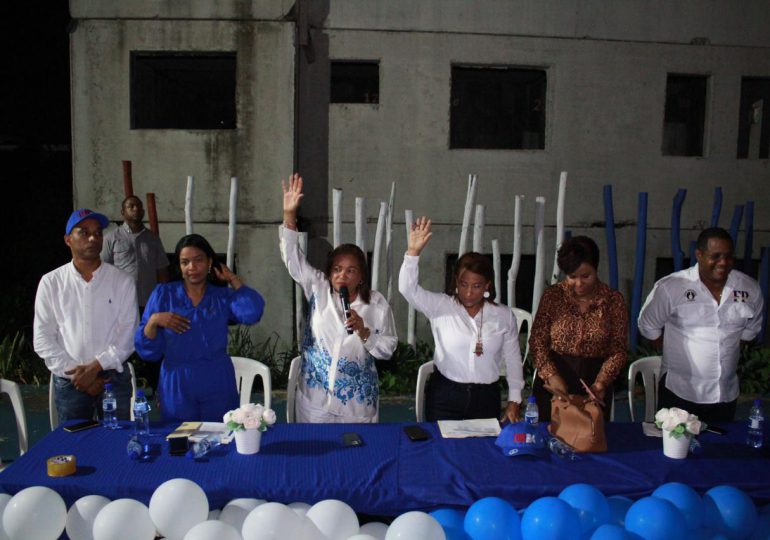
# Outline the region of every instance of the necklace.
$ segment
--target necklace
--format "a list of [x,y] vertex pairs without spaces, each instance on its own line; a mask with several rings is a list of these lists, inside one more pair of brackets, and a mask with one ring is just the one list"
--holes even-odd
[[482,302],[480,317],[480,322],[477,328],[477,339],[474,352],[475,356],[481,356],[483,353],[482,329],[483,327],[483,312],[484,306]]

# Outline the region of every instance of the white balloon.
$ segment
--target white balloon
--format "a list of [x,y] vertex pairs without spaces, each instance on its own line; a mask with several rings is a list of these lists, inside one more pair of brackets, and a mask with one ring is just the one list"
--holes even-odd
[[93,524],[96,517],[103,507],[107,505],[110,501],[108,498],[97,495],[88,495],[77,500],[70,508],[67,514],[66,524],[65,528],[70,540],[93,540]]
[[328,499],[319,502],[312,506],[308,511],[306,515],[316,526],[323,535],[329,540],[345,540],[359,531],[359,524],[357,516],[351,507],[342,501],[332,499]]
[[393,521],[388,529],[385,540],[447,540],[442,527],[437,520],[428,514],[423,512],[412,511],[399,516]]
[[208,516],[208,520],[218,520],[219,517],[221,513],[221,509],[212,509],[214,510],[210,510]]
[[305,516],[300,516],[301,523],[301,527],[300,534],[297,540],[326,540],[326,538],[311,520]]
[[302,528],[302,518],[296,515],[293,511],[283,504],[273,502],[269,502],[259,506],[250,512],[244,521],[241,533],[244,540],[274,540],[295,539],[300,536]]
[[184,537],[184,540],[242,540],[240,533],[230,525],[221,521],[215,520],[207,520],[196,525],[191,528]]
[[304,517],[311,506],[309,504],[302,502],[293,502],[287,506],[294,511],[298,515]]
[[370,522],[365,524],[360,527],[360,534],[367,534],[373,536],[378,540],[384,540],[389,526],[384,523],[378,522]]
[[355,535],[350,537],[346,540],[378,540],[377,538],[371,535],[365,534],[357,534]]
[[193,481],[181,477],[166,481],[154,491],[150,501],[149,510],[151,518],[161,535],[170,540],[182,540],[185,534],[195,525],[207,519],[209,510],[208,501],[204,491]]
[[155,526],[152,522],[148,508],[139,501],[124,498],[110,502],[101,509],[94,520],[93,529],[93,540],[154,540],[156,532]]
[[66,506],[60,495],[50,488],[39,486],[22,489],[8,501],[3,512],[2,522],[5,533],[11,540],[27,540],[31,539],[40,540],[56,540],[64,530],[67,517],[67,511]]
[[267,501],[263,499],[249,498],[238,498],[232,500],[225,505],[217,519],[234,527],[239,533],[242,529],[244,521],[251,511],[261,505],[265,504]]
[[5,532],[2,521],[3,513],[5,508],[7,504],[11,499],[11,495],[3,493],[0,493],[0,540],[9,540],[8,536]]

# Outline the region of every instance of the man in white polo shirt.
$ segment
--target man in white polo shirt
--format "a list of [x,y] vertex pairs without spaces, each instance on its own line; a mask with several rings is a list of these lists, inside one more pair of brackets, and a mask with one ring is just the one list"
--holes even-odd
[[753,340],[761,330],[763,299],[758,282],[743,273],[733,269],[733,242],[728,232],[720,228],[708,228],[699,235],[696,248],[697,265],[662,278],[656,283],[639,315],[638,326],[641,334],[663,349],[662,374],[658,390],[658,408],[675,406],[686,410],[708,423],[731,421],[734,416],[739,390],[737,371],[741,343]]

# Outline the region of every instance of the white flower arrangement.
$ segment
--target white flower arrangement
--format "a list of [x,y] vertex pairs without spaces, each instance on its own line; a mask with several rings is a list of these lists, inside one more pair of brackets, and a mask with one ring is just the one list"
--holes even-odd
[[241,406],[237,409],[229,411],[224,415],[223,420],[228,429],[235,431],[243,431],[249,429],[257,429],[264,432],[268,427],[276,422],[276,414],[272,409],[266,408],[260,404],[248,403]]
[[697,416],[691,414],[684,410],[676,407],[670,408],[663,408],[658,411],[655,416],[655,423],[657,427],[665,431],[669,431],[674,438],[678,438],[687,435],[691,436],[698,435],[707,425],[700,421]]

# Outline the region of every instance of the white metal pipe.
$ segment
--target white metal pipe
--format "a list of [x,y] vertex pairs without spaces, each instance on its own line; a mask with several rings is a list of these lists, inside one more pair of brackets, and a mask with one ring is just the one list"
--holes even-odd
[[[416,345],[415,329],[416,323],[416,312],[414,307],[409,303],[408,309],[407,332],[407,344],[413,347]],[[408,245],[411,228],[414,221],[413,211],[408,208],[405,212],[405,222],[407,245]]]
[[194,181],[193,176],[187,176],[187,183],[185,199],[185,227],[186,235],[193,234],[192,204],[193,206],[193,187]]
[[499,301],[501,294],[501,256],[499,243],[499,239],[492,239],[491,241],[493,260],[494,283],[496,294],[495,301]]
[[366,206],[366,199],[363,197],[355,197],[355,217],[356,239],[356,244],[363,252],[366,256],[367,250],[366,242],[367,238],[367,229]]
[[522,234],[521,213],[521,207],[523,196],[516,194],[514,208],[514,231],[512,255],[512,261],[511,266],[508,272],[507,289],[507,298],[509,307],[516,307],[515,286],[520,265],[521,255],[521,238]]
[[550,282],[554,284],[558,282],[560,273],[557,262],[558,250],[563,242],[564,234],[564,216],[565,198],[567,178],[567,172],[562,170],[560,177],[557,205],[556,222],[556,242],[553,265],[553,269]]
[[470,173],[468,181],[468,185],[462,225],[460,241],[458,251],[458,258],[462,256],[467,250],[467,240],[471,217],[475,203],[477,184],[476,175]]
[[473,231],[473,251],[479,253],[483,253],[484,248],[483,235],[485,223],[485,206],[477,203],[475,210],[475,215]]
[[376,230],[374,247],[372,259],[372,265],[371,269],[372,279],[371,288],[374,290],[379,290],[379,277],[380,255],[383,241],[387,209],[387,203],[381,200]]
[[395,199],[395,182],[392,182],[390,196],[387,209],[386,222],[386,229],[385,233],[386,241],[386,291],[387,289],[386,299],[390,305],[392,297],[393,267],[392,239],[393,211]]
[[533,318],[537,310],[544,288],[545,280],[545,252],[544,235],[545,197],[538,196],[535,203],[536,208],[535,219],[535,239],[536,243],[535,250],[535,271],[533,288],[532,311]]
[[342,210],[342,190],[334,187],[333,192],[333,247],[336,248],[341,244]]
[[227,251],[227,265],[232,271],[234,260],[235,245],[236,239],[237,217],[237,202],[238,182],[237,177],[231,177],[231,182],[229,206],[228,238]]

